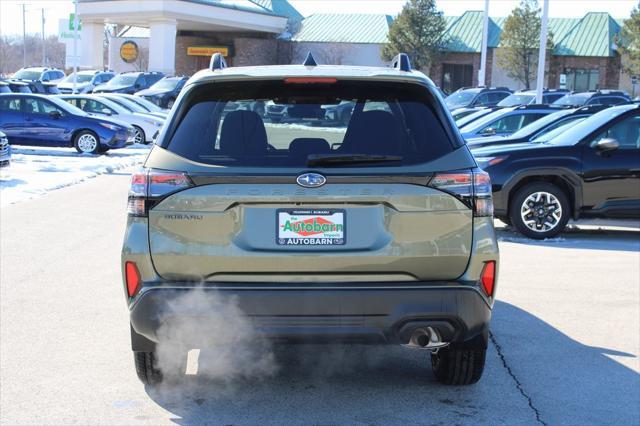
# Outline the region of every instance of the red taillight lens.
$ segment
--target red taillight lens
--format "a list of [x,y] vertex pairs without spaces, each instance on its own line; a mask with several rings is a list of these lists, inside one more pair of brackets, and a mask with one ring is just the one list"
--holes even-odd
[[149,201],[157,202],[163,197],[182,189],[190,187],[193,185],[190,179],[185,173],[177,172],[168,172],[142,168],[133,174],[131,180],[127,210],[130,215],[135,216],[146,216],[149,208]]
[[127,290],[129,297],[133,297],[138,292],[141,283],[140,276],[139,272],[135,263],[128,260],[125,264],[125,275]]
[[488,296],[492,297],[494,289],[495,281],[495,277],[496,261],[487,261],[484,266],[481,274],[480,281],[484,290]]
[[480,170],[458,172],[438,173],[430,179],[429,186],[443,190],[453,194],[473,208],[474,216],[479,217],[493,215],[493,208],[490,178],[486,172]]

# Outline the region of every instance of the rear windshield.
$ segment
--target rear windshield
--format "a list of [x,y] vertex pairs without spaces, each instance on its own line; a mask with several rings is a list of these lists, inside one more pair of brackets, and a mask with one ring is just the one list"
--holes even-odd
[[[328,157],[367,156],[366,161],[353,161],[353,166],[394,166],[423,163],[436,159],[455,149],[434,108],[441,108],[427,88],[416,84],[354,82],[342,81],[330,83],[300,83],[290,84],[280,81],[229,82],[210,84],[196,88],[185,100],[187,110],[181,117],[166,147],[170,151],[191,160],[207,164],[227,166],[284,167],[306,167]],[[344,167],[344,157],[334,164]]]

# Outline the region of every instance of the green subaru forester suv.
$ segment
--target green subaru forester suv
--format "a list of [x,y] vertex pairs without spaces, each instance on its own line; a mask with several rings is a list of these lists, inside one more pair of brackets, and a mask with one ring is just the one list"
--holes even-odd
[[[434,84],[422,73],[412,70],[407,56],[399,53],[389,68],[317,65],[310,54],[303,65],[244,67],[227,67],[220,55],[212,56],[210,68],[199,72],[187,82],[142,169],[133,175],[128,202],[128,220],[122,255],[124,288],[130,313],[132,344],[137,374],[144,383],[156,383],[164,378],[156,350],[167,335],[159,332],[168,310],[173,321],[193,315],[188,306],[171,303],[191,291],[222,295],[233,301],[253,328],[268,341],[324,343],[328,342],[387,343],[428,350],[436,379],[448,384],[469,384],[477,382],[483,371],[498,270],[498,246],[493,227],[491,185],[488,175],[478,168]],[[329,120],[326,109],[347,104],[349,120]],[[282,108],[282,119],[272,123],[255,104]],[[221,320],[213,311],[197,313],[199,323]]]

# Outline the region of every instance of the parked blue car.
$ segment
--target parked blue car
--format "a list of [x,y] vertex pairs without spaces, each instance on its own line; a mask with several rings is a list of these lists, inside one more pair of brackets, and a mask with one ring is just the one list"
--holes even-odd
[[94,154],[117,148],[121,148],[133,142],[134,129],[126,123],[108,118],[92,116],[60,99],[54,97],[32,94],[0,94],[0,129],[5,133],[12,144],[25,145],[75,147],[78,152]]

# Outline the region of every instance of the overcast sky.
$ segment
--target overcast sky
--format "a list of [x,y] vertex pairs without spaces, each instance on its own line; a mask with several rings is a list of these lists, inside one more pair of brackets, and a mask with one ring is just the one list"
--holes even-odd
[[[40,33],[41,23],[41,9],[45,8],[45,32],[49,34],[56,34],[58,30],[58,20],[67,17],[73,10],[72,0],[0,0],[0,34],[22,34],[22,3],[26,3],[26,25],[27,33]],[[395,15],[402,9],[405,0],[289,0],[305,17],[314,13],[379,13]],[[580,17],[589,11],[608,12],[616,18],[627,18],[633,8],[638,4],[638,0],[550,0],[550,17]],[[484,0],[437,0],[438,7],[447,15],[459,15],[468,10],[482,10],[484,6]],[[518,0],[490,0],[490,15],[495,16],[507,16],[512,9],[518,4]]]

